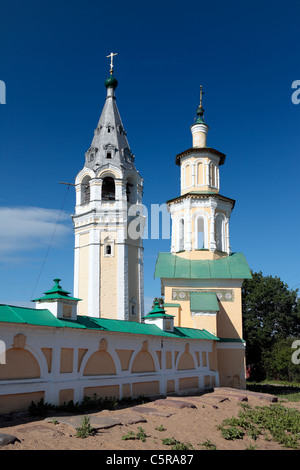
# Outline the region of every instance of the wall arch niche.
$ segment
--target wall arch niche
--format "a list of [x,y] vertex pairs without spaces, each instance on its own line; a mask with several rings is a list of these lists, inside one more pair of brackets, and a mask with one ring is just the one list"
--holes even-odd
[[132,373],[147,372],[155,372],[155,366],[154,361],[149,351],[145,350],[141,350],[136,356],[133,361],[131,371]]
[[39,364],[31,352],[23,348],[11,348],[6,351],[6,364],[0,366],[0,380],[28,379],[39,378],[41,376]]
[[113,359],[110,354],[106,351],[99,350],[94,353],[91,356],[88,360],[85,366],[83,373],[84,376],[99,375],[116,375],[116,367]]
[[195,365],[193,357],[189,351],[189,350],[188,346],[187,346],[184,353],[180,356],[178,363],[177,370],[191,370],[195,369]]

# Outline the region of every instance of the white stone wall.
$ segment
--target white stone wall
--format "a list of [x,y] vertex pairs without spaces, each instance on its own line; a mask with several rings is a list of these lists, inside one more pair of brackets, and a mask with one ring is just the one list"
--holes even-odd
[[[43,391],[45,403],[59,404],[59,391],[67,389],[74,389],[74,402],[80,402],[83,398],[85,387],[113,386],[120,385],[120,398],[122,398],[122,384],[129,384],[132,391],[132,384],[159,381],[159,392],[162,396],[167,394],[167,382],[173,379],[175,386],[175,393],[181,393],[179,382],[181,378],[198,377],[199,389],[203,389],[208,382],[219,386],[218,372],[210,370],[208,356],[213,350],[213,341],[205,340],[189,340],[182,338],[170,338],[159,336],[106,332],[73,328],[58,328],[23,325],[6,324],[1,323],[1,341],[6,345],[6,356],[9,349],[14,348],[14,337],[20,334],[26,337],[24,349],[32,354],[39,365],[41,374],[40,378],[0,380],[0,397],[9,394],[13,395]],[[115,362],[116,375],[84,376],[83,372],[89,358],[98,350],[103,339],[107,345],[107,352]],[[145,343],[155,365],[155,372],[144,372],[132,373],[131,368],[137,354],[144,348]],[[60,356],[61,348],[69,348],[73,350],[73,372],[60,373]],[[178,370],[179,361],[187,349],[194,360],[195,368],[187,370]],[[116,350],[133,350],[128,370],[122,370],[120,360]],[[48,372],[48,364],[41,348],[52,348],[52,365],[51,372]],[[78,371],[78,349],[87,349],[86,353]],[[172,368],[166,368],[166,351],[171,352],[172,362]],[[202,364],[202,352],[207,352],[207,365]],[[195,391],[195,390],[184,390],[184,393]],[[5,366],[0,363],[0,368]]]

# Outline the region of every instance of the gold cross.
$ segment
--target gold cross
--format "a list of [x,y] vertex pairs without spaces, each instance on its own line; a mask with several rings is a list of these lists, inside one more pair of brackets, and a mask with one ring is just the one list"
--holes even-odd
[[117,53],[115,53],[111,52],[107,57],[107,58],[110,57],[111,59],[110,68],[110,72],[112,75],[113,71],[113,57],[119,54]]

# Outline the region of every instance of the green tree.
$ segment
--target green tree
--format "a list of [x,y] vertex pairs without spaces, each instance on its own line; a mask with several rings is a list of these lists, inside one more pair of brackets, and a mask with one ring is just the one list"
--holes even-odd
[[278,277],[264,276],[260,273],[252,273],[252,279],[245,280],[242,287],[243,315],[243,335],[246,342],[246,359],[247,365],[250,365],[256,379],[264,379],[266,374],[263,356],[272,349],[276,341],[292,337],[298,337],[300,333],[300,316],[299,301],[297,296],[298,290],[292,290],[283,282]]
[[155,302],[158,302],[159,307],[163,307],[164,303],[164,299],[161,297],[155,297],[153,301],[152,308],[153,309],[155,305]]
[[265,351],[262,359],[266,376],[267,379],[284,380],[293,381],[297,382],[300,381],[300,365],[293,363],[292,359],[292,355],[294,351],[292,347],[295,338],[278,339],[269,351]]

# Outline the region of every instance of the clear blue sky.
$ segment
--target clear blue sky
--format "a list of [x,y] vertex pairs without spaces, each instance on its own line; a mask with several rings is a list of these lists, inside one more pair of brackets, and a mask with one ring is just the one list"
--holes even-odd
[[[199,85],[203,84],[205,117],[209,126],[208,145],[226,154],[226,163],[221,168],[221,194],[237,200],[230,226],[232,250],[244,253],[252,270],[279,277],[292,288],[300,286],[299,255],[299,206],[300,106],[292,103],[292,82],[300,78],[299,45],[300,1],[213,1],[205,2],[168,0],[145,2],[137,1],[51,0],[0,0],[0,79],[6,83],[6,105],[0,105],[0,145],[1,167],[0,204],[0,302],[14,303],[28,301],[51,287],[53,278],[60,277],[64,288],[73,292],[73,253],[74,241],[71,215],[74,211],[75,197],[73,187],[68,191],[59,181],[73,182],[84,163],[84,154],[89,147],[105,100],[104,80],[108,77],[109,61],[106,57],[111,51],[118,52],[115,62],[115,75],[118,80],[117,102],[137,166],[144,179],[144,204],[162,203],[180,194],[179,169],[175,164],[175,155],[192,146],[190,129],[199,100]],[[157,252],[170,250],[170,240],[146,240],[144,261],[146,309],[153,297],[160,295],[160,281],[153,278]],[[61,206],[64,212],[54,233],[54,229]]]

